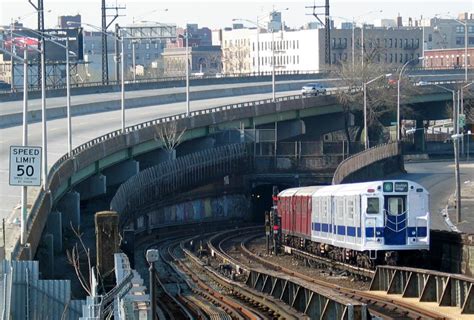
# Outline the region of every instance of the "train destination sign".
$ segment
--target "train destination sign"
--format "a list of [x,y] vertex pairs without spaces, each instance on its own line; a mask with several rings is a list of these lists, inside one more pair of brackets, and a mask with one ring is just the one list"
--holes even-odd
[[41,147],[19,146],[10,146],[10,167],[9,184],[13,186],[41,186]]

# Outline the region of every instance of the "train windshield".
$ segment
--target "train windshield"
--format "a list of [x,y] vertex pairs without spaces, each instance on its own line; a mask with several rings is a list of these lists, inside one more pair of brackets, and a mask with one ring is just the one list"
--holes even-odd
[[376,214],[380,212],[380,203],[379,198],[367,198],[367,214]]
[[404,204],[404,197],[387,197],[386,200],[386,210],[388,214],[395,216],[403,214],[405,210],[404,209],[405,205]]

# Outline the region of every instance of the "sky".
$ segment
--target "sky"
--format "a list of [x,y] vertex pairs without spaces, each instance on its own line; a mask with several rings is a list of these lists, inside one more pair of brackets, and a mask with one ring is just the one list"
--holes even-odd
[[[308,22],[316,21],[312,14],[312,9],[305,7],[315,5],[319,6],[324,4],[325,0],[290,1],[268,0],[253,1],[247,0],[222,0],[190,1],[176,0],[172,1],[154,0],[107,0],[107,5],[113,6],[117,5],[126,6],[126,10],[119,10],[124,15],[116,20],[120,25],[130,24],[134,21],[155,21],[165,23],[174,23],[181,27],[188,23],[198,23],[201,27],[206,26],[212,29],[217,29],[232,25],[232,19],[242,19],[255,20],[273,10],[282,11],[282,18],[287,26],[297,28]],[[330,15],[343,18],[335,18],[337,26],[343,19],[350,20],[355,17],[361,22],[366,22],[370,23],[377,19],[386,18],[394,18],[400,14],[404,19],[426,17],[432,17],[437,14],[457,16],[459,12],[474,12],[474,0],[365,0],[361,1],[347,0],[330,0],[331,7]],[[44,0],[45,12],[45,27],[56,27],[58,15],[70,15],[81,14],[84,22],[95,25],[101,26],[101,0]],[[33,28],[37,25],[34,9],[26,0],[0,0],[0,25],[10,25],[11,19],[20,20],[28,27]]]

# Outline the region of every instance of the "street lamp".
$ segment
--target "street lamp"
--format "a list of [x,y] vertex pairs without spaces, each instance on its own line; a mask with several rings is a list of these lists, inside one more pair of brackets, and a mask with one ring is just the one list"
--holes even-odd
[[[190,95],[189,90],[190,92],[189,83],[189,45],[188,41],[189,37],[188,27],[186,25],[185,33],[186,34],[181,36],[185,39],[185,66],[186,90],[186,116],[189,117],[190,115]],[[192,67],[192,63],[191,61],[191,65]]]
[[[465,82],[469,81],[468,80],[468,65],[467,61],[468,49],[468,30],[467,21],[462,21],[453,17],[454,16],[449,15],[449,11],[448,14],[448,16],[453,20],[459,23],[464,26],[464,51],[464,60],[465,78]],[[442,14],[437,14],[434,16],[439,16]]]
[[[102,30],[102,28],[94,25],[83,22],[80,24],[88,26],[92,28],[106,36],[110,37],[121,43],[121,59],[120,57],[121,63],[121,127],[122,133],[125,133],[125,82],[124,77],[125,79],[124,67],[125,63],[124,50],[124,39],[123,35],[118,37],[107,33]],[[66,24],[70,25],[79,24],[74,22],[70,21]]]
[[34,30],[27,28],[22,28],[22,29],[42,37],[46,35],[49,37],[45,40],[55,44],[65,49],[66,51],[66,84],[67,120],[68,144],[68,153],[71,154],[72,150],[72,139],[71,116],[71,108],[70,85],[70,54],[77,55],[73,52],[69,51],[69,39],[66,34],[65,45],[64,45],[59,42],[51,39],[53,38],[58,39],[58,38],[54,36],[50,36],[46,34],[39,31]]
[[[22,146],[28,146],[28,59],[28,47],[25,43],[24,48],[24,54],[23,58],[20,57],[4,49],[0,48],[0,52],[10,55],[12,58],[22,62],[24,66],[23,85],[23,129]],[[27,186],[22,186],[21,193],[21,230],[20,243],[25,246],[27,239],[26,240],[27,219]],[[45,176],[43,179],[47,178]]]
[[[459,89],[458,96],[460,96],[460,114],[463,114],[464,116],[464,89],[467,88],[473,84],[474,82],[471,82],[466,84]],[[464,154],[464,136],[461,141],[461,154],[465,155]]]
[[393,74],[390,73],[388,74],[384,74],[377,77],[367,82],[363,82],[363,92],[364,98],[363,96],[364,110],[364,133],[365,145],[365,149],[368,149],[369,147],[368,129],[367,122],[367,102],[366,87],[371,83],[383,77],[389,77]]
[[[272,99],[274,103],[276,99],[275,78],[275,49],[274,32],[273,27],[271,31],[272,35],[271,45],[272,53]],[[239,20],[248,22],[256,26],[257,28],[257,46],[258,50],[257,53],[258,57],[257,60],[259,60],[259,30],[261,26],[258,21],[258,17],[257,16],[257,21],[254,21],[246,19],[233,19],[233,21],[235,21]],[[258,71],[260,74],[260,61],[258,61]],[[288,11],[288,8],[284,9]]]
[[453,115],[454,133],[451,137],[453,138],[454,158],[455,164],[455,171],[456,193],[456,215],[458,224],[461,220],[461,194],[460,181],[459,158],[459,126],[458,111],[459,103],[456,107],[456,94],[455,90],[450,89],[443,86],[435,83],[431,83],[422,81],[418,84],[422,86],[427,85],[433,85],[449,92],[451,92],[452,96],[453,110]]
[[408,64],[414,61],[418,60],[422,60],[425,58],[423,57],[419,57],[410,60],[405,63],[402,67],[400,71],[397,83],[397,124],[396,128],[397,130],[397,141],[400,141],[400,85],[402,76],[404,71]]
[[255,25],[257,28],[256,36],[257,48],[257,72],[259,76],[260,74],[260,44],[259,39],[260,29],[259,20],[263,17],[259,17],[257,16],[256,22],[255,22],[251,20],[238,18],[232,19],[233,22],[238,21],[245,21]]
[[149,288],[150,293],[151,315],[151,319],[154,320],[156,317],[156,301],[155,278],[155,264],[159,259],[159,251],[156,249],[148,249],[146,253],[146,259],[150,266],[149,267],[149,274],[150,290]]

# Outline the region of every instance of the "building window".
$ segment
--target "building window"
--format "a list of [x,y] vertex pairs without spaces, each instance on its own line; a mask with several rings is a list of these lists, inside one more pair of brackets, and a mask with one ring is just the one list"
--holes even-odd
[[456,37],[456,45],[464,45],[464,37]]
[[394,39],[389,39],[389,48],[392,48],[393,40]]
[[464,31],[464,26],[460,25],[456,26],[456,33],[464,33],[465,29]]
[[395,39],[394,47],[397,48],[398,44],[397,39]]
[[159,48],[158,47],[158,43],[155,43],[154,46],[155,49]]
[[132,58],[132,56],[129,52],[129,54],[127,54],[127,58],[130,59]]
[[145,56],[147,61],[148,60],[150,59],[150,54],[148,53],[147,52]]
[[145,46],[146,49],[150,49],[150,44],[148,43],[146,43]]
[[469,37],[468,39],[468,43],[469,45],[473,45],[474,43],[474,37]]
[[128,49],[131,49],[131,43],[128,43],[127,46]]
[[429,43],[430,42],[434,41],[432,39],[432,34],[429,34],[428,39]]

